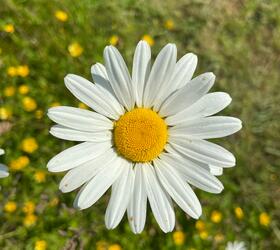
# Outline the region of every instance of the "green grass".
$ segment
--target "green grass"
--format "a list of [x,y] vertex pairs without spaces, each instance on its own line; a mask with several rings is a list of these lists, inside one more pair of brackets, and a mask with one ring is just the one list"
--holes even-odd
[[[40,239],[47,241],[48,249],[95,249],[97,241],[104,241],[108,244],[118,243],[125,249],[223,249],[227,241],[237,240],[245,241],[248,249],[278,249],[280,240],[279,221],[280,217],[279,167],[280,145],[279,105],[280,95],[279,89],[280,83],[279,59],[280,47],[280,5],[278,0],[264,1],[258,0],[222,1],[156,0],[148,1],[124,0],[120,1],[22,0],[2,0],[0,11],[0,29],[9,22],[14,25],[16,31],[12,34],[0,31],[0,102],[1,106],[12,110],[12,117],[1,122],[1,132],[0,144],[7,152],[0,160],[8,165],[14,159],[22,155],[28,155],[31,163],[21,171],[10,171],[10,178],[0,179],[0,249],[33,249],[36,241]],[[59,102],[63,105],[77,106],[78,102],[65,88],[63,78],[68,73],[75,73],[90,79],[90,66],[96,62],[102,62],[103,49],[113,34],[119,36],[120,40],[117,46],[130,66],[135,46],[144,34],[154,37],[153,56],[157,54],[161,47],[168,42],[176,43],[179,56],[190,51],[198,54],[199,62],[196,74],[212,70],[217,77],[214,90],[229,92],[234,102],[222,113],[238,117],[243,121],[243,129],[238,133],[218,142],[237,156],[237,167],[225,171],[221,179],[226,189],[219,195],[210,194],[196,190],[203,206],[202,220],[205,222],[209,236],[206,240],[201,239],[194,225],[195,221],[187,217],[183,212],[176,208],[177,220],[176,229],[186,232],[186,240],[183,246],[175,246],[171,234],[162,233],[153,218],[149,209],[145,231],[140,235],[132,235],[125,217],[118,229],[111,231],[105,229],[103,218],[109,194],[92,207],[82,212],[73,209],[72,205],[76,192],[65,194],[59,193],[58,184],[63,175],[47,173],[46,164],[51,157],[73,144],[68,142],[56,139],[47,133],[52,123],[45,115],[42,119],[35,119],[35,112],[27,112],[23,110],[22,101],[23,96],[17,92],[12,97],[5,97],[3,90],[9,86],[17,87],[26,83],[30,88],[28,95],[35,99],[39,108],[45,112],[55,102]],[[38,219],[34,226],[28,227],[23,225],[24,214],[21,209],[24,203],[30,200],[35,202]],[[7,67],[28,64],[31,73],[25,78],[7,76]],[[20,144],[25,137],[35,137],[40,149],[29,155],[21,151]],[[78,42],[85,50],[79,58],[70,57],[67,47],[71,42]],[[267,228],[259,224],[259,216],[260,212],[267,212],[271,217],[271,224]],[[64,23],[58,21],[53,15],[58,8],[68,13],[69,19]],[[46,183],[35,183],[34,174],[36,170],[46,171],[47,177]],[[218,224],[211,222],[210,215],[213,210],[219,210],[223,215],[223,220]],[[11,200],[16,202],[18,206],[14,213],[4,212],[4,205]],[[234,215],[235,206],[241,206],[245,215],[243,220],[236,219]],[[169,19],[173,20],[175,25],[173,30],[167,30],[163,24]],[[57,196],[59,203],[56,207],[50,207],[49,202]],[[217,242],[214,238],[218,233],[223,234],[224,240]],[[12,127],[4,130],[4,123],[9,123]]]

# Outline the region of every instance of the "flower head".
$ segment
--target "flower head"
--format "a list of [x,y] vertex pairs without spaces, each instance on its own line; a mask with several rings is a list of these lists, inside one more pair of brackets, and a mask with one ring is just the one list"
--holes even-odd
[[174,28],[174,23],[172,19],[168,19],[167,21],[166,19],[165,25],[164,25],[167,30],[173,30]]
[[142,39],[147,42],[150,46],[153,46],[154,44],[155,43],[153,38],[149,35],[145,34],[146,35],[143,35]]
[[30,162],[29,158],[26,156],[21,156],[16,159],[11,161],[10,164],[10,169],[15,170],[15,171],[20,170],[26,167]]
[[[228,94],[221,92],[207,93],[214,84],[215,77],[213,73],[205,73],[192,79],[197,63],[197,57],[190,52],[177,61],[177,50],[175,44],[168,44],[162,49],[151,68],[151,52],[149,44],[141,40],[135,50],[131,77],[124,61],[118,50],[112,46],[107,46],[104,51],[105,66],[99,63],[92,66],[91,71],[95,84],[79,76],[71,74],[65,77],[66,87],[81,101],[95,111],[69,107],[53,107],[48,110],[48,117],[58,124],[51,128],[50,134],[62,139],[83,142],[62,152],[51,159],[48,163],[48,169],[52,172],[69,171],[60,182],[60,191],[70,192],[82,186],[74,202],[75,207],[82,210],[90,207],[112,186],[111,196],[105,215],[106,228],[113,229],[119,224],[126,211],[130,225],[134,233],[139,233],[144,229],[148,202],[161,229],[165,232],[171,232],[175,225],[175,214],[171,200],[178,204],[188,215],[196,219],[200,217],[202,210],[200,202],[189,184],[211,193],[220,193],[224,187],[212,171],[212,167],[219,169],[235,166],[235,158],[229,151],[207,140],[226,136],[234,133],[241,129],[241,121],[236,118],[224,116],[212,116],[230,104],[231,100]],[[208,232],[204,230],[200,232],[201,238],[208,238]],[[222,217],[217,215],[215,221],[220,221]]]
[[13,24],[6,24],[5,26],[4,24],[3,30],[8,33],[14,33],[15,29]]
[[239,220],[243,219],[244,215],[244,213],[242,209],[243,208],[237,207],[236,206],[234,210],[236,218],[241,219]]
[[173,240],[175,244],[175,245],[180,246],[184,244],[185,240],[185,236],[184,232],[180,231],[175,231],[172,236],[173,236]]
[[37,183],[42,183],[46,181],[46,173],[43,171],[36,171],[34,175],[34,178]]
[[29,227],[34,226],[37,221],[38,217],[32,213],[28,213],[24,218],[23,222],[24,226]]
[[259,223],[263,226],[267,226],[265,227],[269,226],[271,220],[269,215],[265,212],[262,212],[259,216]]
[[57,10],[55,13],[55,17],[58,18],[56,19],[62,22],[66,22],[68,19],[68,14],[65,12],[61,10]]
[[37,103],[36,102],[33,98],[29,97],[24,97],[22,101],[23,107],[25,111],[30,112],[34,111],[37,107]]
[[28,93],[29,91],[29,87],[26,85],[22,85],[20,86],[19,86],[18,90],[20,94],[24,95]]
[[73,43],[68,46],[68,50],[71,56],[74,57],[78,57],[83,53],[83,49],[79,43],[75,42]]
[[35,246],[34,250],[46,250],[47,248],[47,242],[44,240],[39,240],[35,242]]
[[222,215],[221,212],[215,210],[215,212],[214,210],[211,214],[211,221],[215,223],[220,223],[222,219]]
[[17,75],[18,75],[22,77],[26,77],[28,76],[30,71],[28,66],[26,65],[21,65],[17,67]]
[[29,138],[26,138],[22,141],[21,146],[22,150],[27,153],[32,153],[38,149],[38,145],[36,139],[32,137],[27,137]]
[[6,97],[10,97],[14,95],[15,93],[15,87],[11,86],[7,87],[4,89],[4,94]]
[[226,246],[225,250],[246,250],[245,243],[243,242],[233,241],[235,242],[228,242]]
[[109,43],[114,46],[118,44],[119,40],[119,37],[116,35],[112,35],[109,40]]
[[17,206],[16,202],[12,201],[8,201],[4,206],[4,210],[8,213],[12,213],[16,211],[17,207]]
[[24,213],[29,214],[33,214],[35,210],[35,206],[34,202],[30,201],[26,202],[25,202],[23,207],[22,210]]

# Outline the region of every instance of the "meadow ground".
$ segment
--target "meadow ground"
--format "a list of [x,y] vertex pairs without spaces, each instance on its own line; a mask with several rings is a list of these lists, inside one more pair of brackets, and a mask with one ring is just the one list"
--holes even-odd
[[[258,0],[210,1],[194,0],[141,1],[131,0],[112,1],[30,0],[2,0],[0,11],[0,118],[1,148],[5,148],[6,154],[0,160],[10,167],[10,177],[0,180],[0,249],[6,250],[23,249],[95,249],[124,250],[145,249],[224,249],[227,242],[235,240],[244,241],[248,249],[280,249],[280,202],[279,171],[280,141],[279,107],[280,93],[280,4],[278,0],[264,1]],[[108,231],[104,225],[104,215],[109,193],[94,206],[82,212],[73,209],[72,204],[76,192],[62,194],[58,189],[58,184],[63,175],[47,173],[46,164],[50,158],[74,143],[56,139],[48,133],[51,123],[45,114],[49,107],[59,105],[82,106],[65,88],[63,78],[68,73],[75,73],[90,79],[90,66],[96,62],[103,62],[103,48],[110,43],[116,45],[130,66],[136,43],[143,37],[151,44],[154,57],[165,43],[170,42],[177,44],[179,57],[190,51],[198,55],[199,62],[196,74],[212,70],[217,76],[214,90],[229,92],[234,101],[223,113],[238,117],[243,121],[243,129],[238,133],[218,142],[236,154],[237,167],[223,171],[224,175],[220,178],[226,188],[219,196],[196,190],[203,206],[203,214],[198,223],[176,208],[176,233],[163,234],[157,225],[149,209],[145,232],[133,236],[125,219],[116,230]]]

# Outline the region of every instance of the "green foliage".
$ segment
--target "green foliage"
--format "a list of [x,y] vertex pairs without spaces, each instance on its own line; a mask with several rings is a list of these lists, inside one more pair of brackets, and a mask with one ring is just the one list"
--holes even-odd
[[[7,110],[11,113],[7,119],[0,113],[2,119],[0,129],[0,145],[7,152],[0,160],[10,167],[12,161],[23,155],[30,157],[30,164],[19,171],[10,170],[10,177],[1,180],[0,205],[0,249],[33,249],[37,240],[46,240],[49,249],[95,249],[103,240],[107,245],[118,244],[124,249],[224,249],[226,242],[236,240],[245,241],[248,249],[278,249],[280,240],[279,222],[280,216],[279,169],[280,143],[279,106],[280,94],[279,90],[280,76],[279,70],[280,36],[280,5],[278,0],[266,1],[257,0],[229,1],[173,0],[163,1],[156,0],[148,1],[122,0],[118,1],[85,0],[79,1],[63,0],[2,0],[0,11],[0,100],[1,108]],[[202,239],[200,233],[195,227],[195,222],[176,207],[177,219],[177,229],[185,232],[186,238],[183,246],[176,246],[171,234],[165,234],[160,231],[149,209],[145,231],[140,235],[132,235],[126,219],[113,231],[106,230],[103,219],[109,193],[92,207],[84,211],[76,211],[71,207],[76,193],[61,194],[58,189],[58,184],[63,175],[47,173],[46,166],[48,160],[59,152],[74,144],[56,139],[47,133],[52,123],[44,114],[53,103],[58,102],[62,105],[77,106],[78,102],[66,89],[63,83],[64,76],[68,73],[74,73],[90,79],[90,66],[97,62],[102,62],[103,48],[108,45],[111,35],[117,35],[119,39],[117,46],[130,66],[135,46],[144,34],[150,35],[154,40],[153,53],[154,57],[166,42],[176,43],[180,56],[189,51],[196,53],[200,59],[196,74],[212,70],[217,76],[214,90],[229,92],[233,99],[232,105],[223,112],[241,118],[244,128],[237,134],[219,142],[235,154],[237,159],[237,168],[225,170],[221,179],[226,189],[219,195],[210,194],[196,190],[203,206],[203,215],[201,220],[205,222],[208,235],[207,239]],[[36,208],[34,215],[38,217],[33,226],[26,226],[24,222],[27,215],[21,210],[27,201],[35,202]],[[10,66],[28,65],[30,72],[26,77],[10,76],[6,73]],[[37,150],[32,153],[23,152],[21,144],[26,137],[34,137],[39,145]],[[76,58],[69,55],[68,46],[74,42],[79,43],[84,52]],[[24,109],[23,101],[26,96],[33,98],[37,104],[37,109],[29,113]],[[259,216],[261,212],[267,212],[271,218],[271,223],[266,227],[259,224]],[[220,211],[223,216],[222,222],[216,224],[211,221],[211,213],[214,209]],[[3,209],[8,201],[16,201],[17,208],[12,214]],[[68,20],[61,22],[55,16],[56,10],[64,10],[68,15]],[[234,207],[241,207],[245,215],[241,221],[234,216]],[[39,170],[46,175],[46,180],[40,183],[35,180],[35,175]],[[19,92],[20,85],[27,85],[31,91],[24,95]],[[13,24],[15,30],[12,34],[4,31],[6,24]],[[6,96],[5,89],[12,86],[16,91],[12,96]],[[172,20],[175,28],[167,29],[165,25],[166,20]],[[224,236],[223,240],[217,241],[217,234]],[[43,111],[42,118],[36,110]]]

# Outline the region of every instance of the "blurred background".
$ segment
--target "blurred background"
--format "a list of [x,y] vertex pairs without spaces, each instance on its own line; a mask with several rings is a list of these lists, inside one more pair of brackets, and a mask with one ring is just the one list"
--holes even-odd
[[[280,143],[280,107],[280,4],[279,0],[235,0],[231,1],[211,0],[152,0],[148,1],[124,0],[115,1],[89,0],[1,0],[0,17],[0,145],[7,152],[0,160],[9,167],[10,177],[0,180],[0,249],[34,249],[38,250],[53,249],[95,249],[99,250],[170,249],[198,250],[203,249],[224,249],[229,241],[243,241],[248,249],[280,249],[280,202],[279,169]],[[63,175],[47,173],[46,164],[49,159],[74,143],[53,138],[48,132],[51,124],[45,113],[50,106],[66,105],[87,108],[66,90],[63,79],[67,73],[74,73],[90,79],[90,66],[97,62],[103,62],[103,48],[109,44],[115,45],[122,53],[131,70],[134,48],[140,39],[144,39],[152,46],[153,58],[166,43],[171,42],[177,45],[178,57],[188,52],[197,53],[199,60],[196,75],[210,70],[217,76],[214,90],[228,92],[234,101],[223,113],[238,117],[243,121],[244,128],[235,135],[218,141],[237,157],[237,167],[225,170],[220,179],[226,188],[219,196],[196,190],[203,206],[203,216],[196,222],[176,207],[176,231],[168,234],[162,233],[149,210],[145,230],[140,236],[131,233],[126,217],[117,229],[108,232],[104,225],[104,215],[110,192],[90,208],[83,211],[77,211],[71,206],[76,193],[62,194],[57,187]]]

